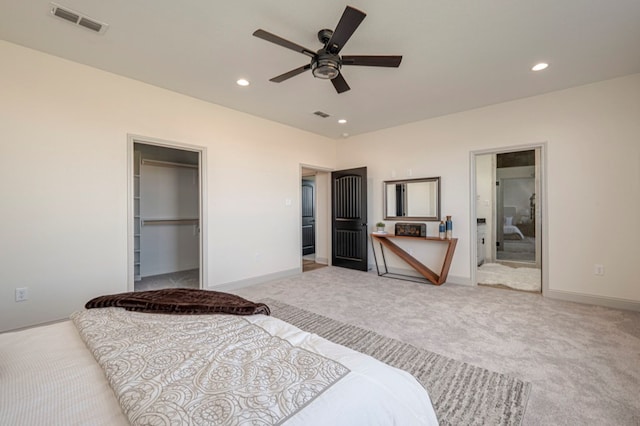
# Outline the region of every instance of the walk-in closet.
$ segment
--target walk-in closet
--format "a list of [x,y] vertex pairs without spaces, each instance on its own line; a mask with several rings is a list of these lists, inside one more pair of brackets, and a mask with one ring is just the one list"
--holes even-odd
[[135,142],[133,146],[133,173],[134,189],[133,193],[134,217],[134,291],[151,290],[165,288],[200,288],[200,183],[199,178],[200,156],[197,152]]

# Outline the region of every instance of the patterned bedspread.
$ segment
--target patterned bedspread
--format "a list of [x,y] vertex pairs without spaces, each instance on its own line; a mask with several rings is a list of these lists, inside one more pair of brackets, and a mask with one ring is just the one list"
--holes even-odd
[[292,345],[285,340],[273,336],[260,327],[252,324],[242,317],[227,315],[207,315],[179,316],[130,312],[120,308],[102,308],[77,312],[71,316],[83,339],[104,371],[124,412],[132,424],[175,425],[191,424],[204,425],[280,424],[350,372],[347,368],[336,362]]

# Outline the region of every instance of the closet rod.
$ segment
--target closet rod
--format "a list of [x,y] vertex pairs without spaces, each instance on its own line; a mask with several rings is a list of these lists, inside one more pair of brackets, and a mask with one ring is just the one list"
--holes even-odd
[[141,224],[142,226],[149,225],[195,225],[199,224],[199,219],[142,219]]
[[198,169],[198,165],[182,163],[165,161],[145,159],[142,159],[142,164],[154,166],[167,167],[180,167],[187,168]]

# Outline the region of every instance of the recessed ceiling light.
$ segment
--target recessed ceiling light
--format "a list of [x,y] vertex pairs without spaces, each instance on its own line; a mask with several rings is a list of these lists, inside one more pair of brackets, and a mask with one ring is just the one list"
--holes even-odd
[[342,137],[345,138],[349,137],[349,133],[342,133]]
[[347,123],[347,120],[345,119],[340,119],[339,118],[338,123],[343,124]]
[[244,79],[238,79],[236,83],[240,86],[249,86],[250,82],[248,80]]
[[531,68],[532,71],[540,71],[545,69],[550,65],[547,63],[538,63]]

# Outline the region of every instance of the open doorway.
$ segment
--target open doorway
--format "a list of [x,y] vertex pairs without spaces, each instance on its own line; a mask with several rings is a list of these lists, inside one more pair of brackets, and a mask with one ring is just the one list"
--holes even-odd
[[301,263],[303,272],[307,272],[327,266],[329,262],[329,203],[329,178],[330,174],[327,170],[316,168],[312,166],[301,166]]
[[541,192],[542,171],[541,162],[542,146],[490,152],[475,153],[473,157],[475,174],[475,206],[477,230],[477,267],[475,275],[477,284],[538,293],[542,292],[542,238]]
[[155,290],[166,288],[203,288],[201,217],[202,201],[202,151],[142,138],[130,138],[131,160],[130,181],[132,185],[130,200],[130,248],[129,252],[130,276],[129,289],[135,291]]

